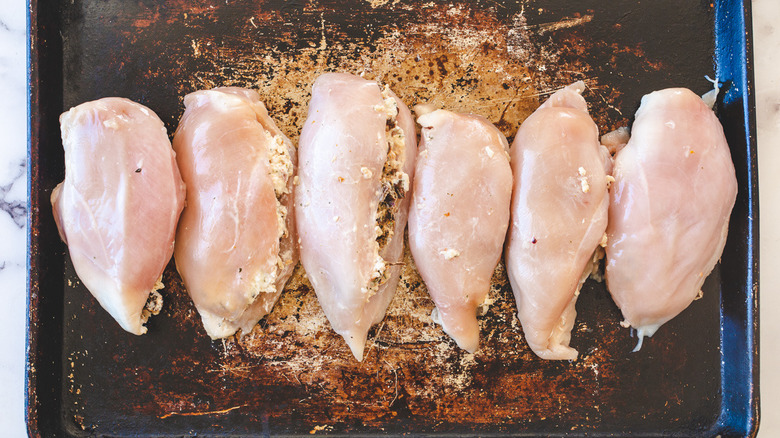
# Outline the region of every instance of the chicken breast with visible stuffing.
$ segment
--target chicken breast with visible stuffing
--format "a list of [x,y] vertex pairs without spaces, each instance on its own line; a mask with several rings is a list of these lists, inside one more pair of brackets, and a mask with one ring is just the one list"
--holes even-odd
[[334,330],[344,338],[357,359],[361,361],[369,328],[383,319],[399,280],[411,184],[417,150],[414,123],[410,111],[389,89],[375,82],[346,73],[328,73],[320,76],[314,84],[306,122],[301,135],[299,155],[299,171],[300,183],[296,191],[297,224],[300,236],[301,261],[325,313]]
[[81,281],[124,330],[137,335],[147,332],[145,324],[150,315],[159,313],[163,297],[156,291],[163,287],[162,274],[173,253],[175,228],[184,204],[185,190],[163,122],[147,107],[123,98],[109,97],[79,105],[62,114],[60,120],[65,159],[65,179],[52,192],[51,199],[54,215],[61,237],[67,244],[74,267]]
[[184,100],[186,109],[174,137],[173,144],[184,181],[187,185],[187,202],[178,227],[175,254],[176,266],[200,315],[206,331],[212,339],[224,338],[237,332],[248,333],[261,318],[270,312],[279,297],[297,262],[297,254],[293,198],[296,149],[275,124],[255,91],[232,87],[198,91],[187,95]]

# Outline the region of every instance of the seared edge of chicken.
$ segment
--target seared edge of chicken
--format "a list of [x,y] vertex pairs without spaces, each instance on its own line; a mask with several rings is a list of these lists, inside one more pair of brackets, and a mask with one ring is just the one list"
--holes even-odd
[[74,267],[81,281],[98,301],[126,331],[138,335],[147,333],[145,324],[150,316],[158,314],[164,304],[158,290],[164,287],[161,281],[163,272],[173,252],[175,227],[184,203],[185,190],[163,122],[149,108],[125,98],[109,97],[81,104],[62,114],[60,122],[65,158],[65,179],[52,192],[51,199],[55,220],[61,237],[68,247]]
[[178,269],[201,317],[205,330],[212,339],[224,338],[240,331],[241,335],[249,333],[259,320],[272,310],[297,262],[297,251],[293,199],[296,157],[296,148],[276,125],[269,115],[257,92],[243,88],[225,87],[194,92],[185,97],[186,110],[175,135],[173,143],[183,175],[188,183],[187,204],[180,221],[175,258]]
[[479,326],[476,314],[486,312],[491,277],[502,254],[504,240],[509,222],[512,184],[512,172],[509,164],[508,143],[502,133],[485,118],[470,114],[460,114],[419,105],[415,108],[422,131],[409,216],[409,245],[418,269],[436,306],[431,318],[465,350],[474,353],[479,345]]

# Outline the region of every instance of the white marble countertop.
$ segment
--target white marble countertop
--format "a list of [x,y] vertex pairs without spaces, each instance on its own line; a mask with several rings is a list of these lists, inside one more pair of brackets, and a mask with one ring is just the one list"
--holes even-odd
[[27,195],[26,178],[27,123],[26,60],[26,5],[24,0],[3,0],[0,9],[0,97],[0,132],[4,133],[4,139],[0,144],[0,243],[0,286],[4,304],[0,309],[0,321],[4,322],[7,333],[0,338],[0,388],[0,424],[6,436],[15,437],[26,436],[24,417],[24,380],[26,324],[26,199]]
[[[24,419],[24,390],[26,287],[26,148],[27,103],[26,82],[26,0],[2,0],[0,10],[0,97],[0,130],[5,138],[0,144],[0,254],[0,281],[3,304],[0,308],[0,317],[5,329],[0,341],[0,421],[3,437],[17,437],[26,435]],[[753,0],[754,53],[755,63],[760,199],[760,259],[761,271],[760,299],[761,313],[761,369],[760,384],[762,416],[759,436],[763,438],[780,436],[780,417],[766,414],[780,412],[780,341],[776,334],[780,329],[780,319],[772,314],[780,306],[780,295],[776,294],[780,283],[780,271],[777,266],[780,261],[780,199],[773,188],[780,187],[780,174],[776,169],[780,159],[780,79],[777,73],[780,68],[780,3],[776,0]]]

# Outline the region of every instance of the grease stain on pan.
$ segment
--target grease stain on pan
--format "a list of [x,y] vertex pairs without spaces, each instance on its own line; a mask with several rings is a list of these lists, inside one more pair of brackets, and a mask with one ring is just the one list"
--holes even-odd
[[[538,104],[538,96],[526,66],[510,60],[505,29],[497,19],[487,12],[471,10],[462,5],[458,7],[426,9],[427,21],[387,29],[367,44],[365,40],[345,38],[320,15],[318,34],[303,47],[293,50],[274,48],[262,54],[247,56],[207,40],[192,40],[193,55],[211,67],[194,73],[182,88],[183,93],[196,89],[228,85],[250,86],[257,89],[286,134],[296,141],[305,118],[311,87],[317,76],[326,71],[347,71],[388,84],[410,107],[422,101],[443,108],[483,115],[496,124],[510,139],[519,124]],[[252,33],[255,25],[250,22],[243,24],[247,33]],[[468,19],[480,24],[467,27],[461,24]]]

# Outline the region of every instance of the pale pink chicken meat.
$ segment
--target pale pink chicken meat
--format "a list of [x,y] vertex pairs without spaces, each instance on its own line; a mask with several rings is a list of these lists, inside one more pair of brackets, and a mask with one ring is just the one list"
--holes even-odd
[[300,184],[296,190],[296,216],[300,238],[301,260],[321,305],[333,329],[344,338],[357,359],[361,361],[369,327],[382,320],[398,284],[408,210],[410,185],[417,151],[414,123],[409,109],[387,88],[382,88],[377,82],[342,73],[328,73],[320,76],[314,84],[306,122],[301,134],[299,150],[299,170]]
[[54,215],[61,237],[67,244],[74,267],[81,281],[124,330],[137,335],[147,333],[144,325],[151,314],[158,314],[163,300],[157,290],[162,288],[161,276],[173,252],[176,223],[184,203],[185,190],[164,125],[154,112],[142,105],[123,98],[109,97],[79,105],[60,115],[60,122],[65,158],[65,179],[52,192],[51,199]]
[[652,336],[660,326],[687,308],[700,292],[703,283],[721,256],[726,240],[730,215],[737,193],[735,171],[722,127],[712,110],[703,100],[688,89],[674,88],[654,92],[644,96],[636,116],[627,145],[616,154],[609,215],[606,276],[608,289],[626,320],[622,324],[636,328],[639,339],[638,349],[644,336]]
[[556,92],[522,123],[510,150],[511,163],[514,174],[514,188],[511,211],[512,216],[506,248],[506,267],[518,308],[518,314],[528,345],[540,358],[554,360],[576,360],[578,352],[569,346],[576,313],[575,305],[581,287],[591,272],[596,250],[603,241],[607,224],[609,154],[599,142],[598,129],[588,113],[586,103],[581,94],[585,84],[578,82]]
[[296,155],[294,146],[275,124],[255,91],[233,87],[199,91],[187,95],[184,100],[186,109],[173,140],[173,145],[187,190],[187,203],[178,226],[175,254],[176,266],[201,317],[205,330],[213,340],[233,335],[240,329],[242,335],[250,332],[260,319],[272,310],[297,262],[297,253],[293,203],[293,185]]
[[499,130],[483,117],[440,110],[420,115],[418,122],[422,127],[421,141],[415,173],[409,217],[409,244],[416,265],[436,306],[433,317],[460,347],[470,352],[476,351],[479,345],[478,310],[487,299],[493,272],[500,259],[508,225],[512,186],[512,171],[510,167],[507,140]]

